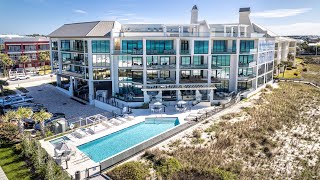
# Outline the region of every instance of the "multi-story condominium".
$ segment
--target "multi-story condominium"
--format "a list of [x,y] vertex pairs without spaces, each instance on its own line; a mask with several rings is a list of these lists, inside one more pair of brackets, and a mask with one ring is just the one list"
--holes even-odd
[[250,8],[239,8],[239,23],[217,24],[208,24],[206,20],[198,21],[198,7],[194,6],[191,12],[191,22],[186,24],[121,24],[115,21],[102,21],[66,24],[49,34],[51,46],[52,64],[58,64],[57,77],[58,86],[71,96],[80,98],[100,107],[101,101],[106,102],[114,101],[129,106],[137,106],[156,100],[168,103],[179,100],[192,101],[205,101],[212,102],[227,93],[221,92],[254,92],[273,80],[275,38],[271,37],[263,30],[250,21]]
[[[38,56],[40,52],[50,51],[49,38],[43,37],[20,37],[18,38],[5,38],[4,41],[4,53],[8,54],[10,58],[16,61],[16,67],[21,68],[25,65],[19,63],[19,59],[21,55],[26,55],[28,56],[30,61],[29,62],[25,64],[26,70],[30,70],[32,71],[41,66]],[[50,61],[46,62],[43,62],[42,65],[47,64],[45,65],[50,65]]]

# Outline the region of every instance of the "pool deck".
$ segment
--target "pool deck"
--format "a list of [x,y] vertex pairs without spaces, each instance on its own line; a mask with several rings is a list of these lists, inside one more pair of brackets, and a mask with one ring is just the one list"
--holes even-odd
[[[71,156],[70,161],[68,161],[68,169],[65,170],[71,175],[74,176],[75,172],[78,171],[84,172],[88,168],[99,166],[99,163],[97,163],[92,160],[83,153],[76,147],[81,145],[97,139],[103,137],[120,130],[142,122],[147,118],[151,118],[177,117],[181,124],[186,123],[185,118],[190,115],[197,112],[202,109],[212,109],[215,107],[210,107],[208,103],[200,103],[192,108],[192,110],[180,113],[176,111],[174,107],[167,107],[165,112],[161,114],[157,114],[153,113],[148,109],[133,109],[133,113],[129,115],[134,117],[134,120],[129,121],[124,123],[117,126],[113,126],[110,128],[101,131],[91,135],[88,135],[82,138],[76,138],[70,134],[64,135],[71,140],[66,141],[70,148],[75,152],[75,156]],[[50,156],[54,157],[54,146],[50,142],[50,140],[46,141],[42,140],[40,142],[43,148],[47,151]],[[64,161],[61,166],[65,169],[66,168],[66,164]],[[97,128],[99,128],[98,126],[103,126],[98,123]],[[99,169],[96,169],[96,172],[99,172]]]

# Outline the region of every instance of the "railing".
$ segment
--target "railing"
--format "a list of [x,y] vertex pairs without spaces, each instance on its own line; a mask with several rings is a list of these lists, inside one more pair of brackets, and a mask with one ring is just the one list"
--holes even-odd
[[180,50],[180,54],[183,55],[190,55],[191,51],[189,50]]
[[152,63],[146,67],[148,68],[146,69],[173,69],[173,71],[176,67],[176,65],[174,64],[168,64],[164,63],[159,65],[156,63]]
[[143,53],[143,49],[139,49],[141,50],[131,50],[133,51],[125,50],[114,50],[113,53],[115,55],[142,55]]
[[241,81],[248,81],[256,77],[256,75],[254,74],[250,75],[238,75],[238,80]]
[[211,68],[211,69],[215,70],[219,70],[220,69],[221,71],[222,68],[220,66],[214,65],[212,63]]
[[139,70],[143,69],[143,65],[141,64],[142,65],[134,64],[132,65],[132,69],[139,69]]
[[84,72],[74,71],[65,70],[60,74],[64,75],[76,77],[86,79],[87,77],[85,76],[87,76]]
[[253,61],[249,63],[241,63],[239,61],[239,65],[238,63],[239,67],[252,67],[257,65],[256,62],[257,61]]
[[240,51],[240,54],[253,54],[257,53],[257,48],[253,48],[255,49],[244,50],[246,51]]
[[176,80],[175,79],[167,78],[157,78],[153,79],[147,79],[147,84],[175,84],[176,82]]
[[235,54],[236,52],[236,51],[232,49],[228,49],[224,51],[214,51],[212,48],[212,54]]
[[208,81],[208,79],[203,77],[195,76],[188,76],[190,77],[181,78],[179,81],[179,82],[184,84],[191,83],[207,83]]
[[211,83],[221,83],[222,79],[213,77],[211,77]]
[[83,52],[81,53],[86,52],[88,51],[86,50],[85,52],[85,49],[69,48],[61,48],[60,51],[64,51],[73,52]]
[[182,65],[181,63],[180,68],[181,69],[207,69],[208,68],[208,64],[184,64]]
[[155,50],[147,50],[147,54],[150,55],[175,55],[176,53],[177,52],[173,49],[169,50],[165,50],[161,51]]

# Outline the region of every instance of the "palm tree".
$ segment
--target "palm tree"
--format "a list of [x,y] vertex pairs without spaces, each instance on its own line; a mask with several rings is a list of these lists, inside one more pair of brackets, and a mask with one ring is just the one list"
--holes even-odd
[[8,76],[7,68],[13,65],[14,63],[14,61],[6,54],[0,54],[0,56],[1,64],[3,65],[4,73],[3,73],[5,77]]
[[43,71],[44,69],[44,76],[45,74],[45,62],[50,61],[50,57],[49,52],[45,51],[47,52],[40,52],[38,57],[40,62],[40,67],[41,65],[41,63],[44,62],[44,66]]
[[51,118],[52,116],[52,114],[43,110],[42,110],[39,112],[34,113],[34,115],[32,117],[33,119],[39,123],[40,123],[42,134],[43,138],[45,136],[44,127],[45,129],[44,124],[45,120],[47,120]]
[[19,63],[23,64],[23,67],[25,73],[25,65],[30,59],[29,60],[29,56],[25,55],[22,55],[21,57],[20,55],[19,62]]
[[11,110],[7,112],[2,118],[3,121],[6,122],[11,122],[15,120],[17,120],[17,113],[14,111]]
[[16,112],[16,119],[17,119],[19,123],[20,133],[24,132],[23,131],[23,120],[28,119],[30,119],[32,117],[33,113],[32,109],[30,108],[21,108],[20,106]]
[[0,86],[1,96],[4,96],[4,86],[8,86],[9,85],[7,81],[8,80],[0,80]]

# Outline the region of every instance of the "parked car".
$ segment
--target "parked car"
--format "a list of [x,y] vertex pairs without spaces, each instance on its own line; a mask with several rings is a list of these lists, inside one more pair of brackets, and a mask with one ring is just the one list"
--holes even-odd
[[4,114],[11,110],[16,111],[14,110],[19,110],[17,109],[21,107],[26,108],[30,108],[34,111],[32,112],[40,112],[42,110],[48,111],[47,108],[42,105],[43,104],[32,103],[22,102],[24,103],[13,104],[9,106],[3,110],[4,112]]
[[25,95],[19,95],[17,96],[7,96],[6,98],[0,99],[0,106],[7,108],[14,104],[16,104],[26,102],[32,102],[34,100],[33,97]]
[[17,75],[15,79],[18,80],[23,80],[28,79],[31,77],[28,75],[18,75],[18,77]]

